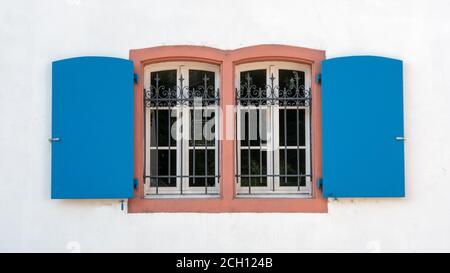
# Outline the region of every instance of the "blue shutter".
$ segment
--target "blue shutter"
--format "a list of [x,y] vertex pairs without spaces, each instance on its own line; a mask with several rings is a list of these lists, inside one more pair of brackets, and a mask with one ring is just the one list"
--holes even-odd
[[51,173],[52,185],[52,198],[56,199],[79,198],[125,198],[133,196],[133,66],[130,60],[106,57],[80,57],[53,62],[52,71],[52,169]]
[[404,144],[402,139],[403,135],[403,94],[402,61],[393,59],[371,56],[353,56],[326,60],[322,62],[323,167],[323,192],[325,197],[404,197]]

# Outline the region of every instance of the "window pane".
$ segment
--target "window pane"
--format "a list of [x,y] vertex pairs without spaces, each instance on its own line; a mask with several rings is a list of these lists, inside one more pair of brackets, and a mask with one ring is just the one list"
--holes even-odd
[[210,86],[214,89],[216,88],[215,83],[215,73],[210,71],[200,70],[189,70],[189,88],[190,90],[195,89],[197,90],[204,86],[205,80],[205,75],[207,79],[206,81],[208,86]]
[[251,186],[267,186],[267,177],[245,177],[247,175],[267,175],[267,165],[266,152],[256,149],[250,150],[250,174],[249,171],[249,149],[241,149],[241,186],[248,186],[249,180],[250,178],[251,182]]
[[[266,78],[267,80],[266,73],[267,73],[266,69],[262,69],[258,70],[244,71],[240,73],[240,97],[253,98],[264,97],[266,96],[264,92],[260,93],[258,89],[265,90],[266,88]],[[248,83],[248,79],[250,79],[250,89]],[[265,105],[265,102],[260,103]]]
[[165,70],[163,71],[155,71],[150,74],[152,88],[151,89],[152,95],[150,99],[159,99],[158,103],[155,101],[150,105],[160,107],[169,106],[169,101],[171,106],[176,106],[177,86],[177,70]]
[[167,90],[169,88],[173,89],[176,87],[177,83],[177,70],[165,70],[161,71],[156,71],[151,73],[151,85],[155,86],[156,88],[157,82],[157,78],[159,78],[159,82],[158,83],[159,87],[160,87],[164,86]]
[[[284,176],[284,174],[293,175],[301,174],[305,174],[306,167],[305,162],[305,149],[288,149],[287,152],[282,148],[280,151],[280,186],[298,186],[298,182],[300,182],[300,186],[306,186],[306,181],[305,177],[300,177],[302,178]],[[285,171],[285,156],[286,154],[287,167],[286,174]],[[299,166],[299,172],[297,171]],[[297,157],[297,152],[299,157]]]
[[[157,141],[159,146],[169,146],[169,139],[171,147],[176,145],[176,136],[171,136],[171,129],[176,120],[176,110],[171,109],[172,114],[167,110],[163,110],[160,109],[156,110],[151,110],[150,126],[150,146],[155,147]],[[168,123],[170,119],[170,124]]]
[[[195,163],[194,162],[194,151],[191,149],[189,152],[189,175],[194,175],[194,171],[193,168],[195,164],[195,176],[199,176],[203,175],[214,176],[215,174],[215,150],[209,149],[206,151],[201,149],[195,150]],[[205,187],[205,178],[189,178],[189,186],[194,187]],[[210,188],[215,186],[215,177],[211,177],[207,179],[207,184]],[[206,169],[207,173],[205,173],[205,161],[206,157],[207,155],[207,162]]]
[[215,109],[196,109],[190,111],[191,125],[190,146],[194,146],[194,139],[196,146],[205,146],[205,138],[207,141],[207,146],[215,146]]
[[[189,70],[189,90],[192,91],[191,96],[193,95],[197,98],[202,99],[202,105],[206,105],[215,104],[215,100],[207,100],[210,99],[214,99],[216,94],[215,77],[215,73],[210,71],[200,70]],[[206,81],[206,95],[205,92],[205,79]]]
[[264,146],[267,142],[267,109],[248,109],[240,109],[240,124],[241,146],[248,146],[250,142],[250,146]]
[[[297,75],[298,77],[298,81],[299,89],[303,90],[304,89],[305,79],[305,73],[302,71],[292,70],[288,70],[280,69],[279,72],[279,86],[280,90],[295,90],[297,86]],[[287,92],[289,93],[286,93],[288,97],[295,97],[294,94],[296,93]]]
[[[169,175],[169,167],[170,169],[170,175],[175,176],[176,174],[176,150],[170,149],[170,165],[169,162],[169,150],[153,150],[153,148],[150,152],[150,175],[153,176],[159,175],[160,176],[165,176]],[[150,186],[155,188],[158,184],[158,187],[176,187],[176,177],[172,178],[150,178]]]
[[[297,110],[295,109],[284,109],[280,108],[279,113],[279,138],[280,146],[285,146],[285,130],[286,132],[286,136],[287,146],[297,146],[297,125],[298,127],[298,146],[305,146],[305,109],[298,109],[298,124],[297,121],[297,116],[296,118]],[[285,114],[286,116],[286,123],[285,120]]]

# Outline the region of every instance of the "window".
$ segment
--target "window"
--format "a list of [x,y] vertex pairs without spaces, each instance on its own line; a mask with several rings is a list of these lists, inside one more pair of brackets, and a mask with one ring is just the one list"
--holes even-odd
[[[130,50],[130,60],[110,57],[79,57],[56,61],[52,65],[52,166],[52,198],[65,199],[92,198],[129,198],[128,212],[327,212],[326,197],[404,197],[403,77],[402,61],[378,56],[349,56],[325,60],[325,51],[297,47],[277,45],[262,45],[231,50],[225,50],[196,46],[170,46]],[[373,99],[373,93],[381,93],[390,97],[380,107]],[[383,84],[382,90],[372,84],[372,74],[376,74]],[[93,134],[103,141],[86,141]],[[375,166],[382,166],[386,172],[377,173]],[[179,198],[193,196],[218,198]],[[80,117],[79,109],[86,109]],[[358,137],[362,131],[367,137]],[[168,196],[176,198],[151,198]],[[352,165],[352,171],[344,167]]]
[[[316,183],[321,176],[321,86],[311,78],[321,72],[321,62],[325,57],[325,51],[297,47],[277,45],[261,45],[231,50],[223,50],[201,46],[166,46],[131,50],[130,55],[137,78],[134,95],[135,115],[134,174],[138,181],[134,197],[128,201],[128,212],[327,212],[327,203]],[[246,100],[244,86],[248,75],[253,91]],[[194,103],[196,97],[201,97],[202,104]],[[204,93],[205,79],[208,92]],[[206,129],[207,134],[198,134]],[[239,139],[241,135],[251,137]],[[250,131],[246,120],[251,123]]]
[[167,62],[145,66],[145,120],[145,156],[145,197],[184,196],[191,196],[195,195],[210,196],[219,195],[219,143],[218,132],[219,80],[219,66],[195,62]]
[[311,195],[311,166],[310,129],[311,117],[310,108],[311,70],[308,65],[286,62],[260,62],[240,65],[236,67],[237,140],[236,145],[236,164],[237,196],[256,195]]

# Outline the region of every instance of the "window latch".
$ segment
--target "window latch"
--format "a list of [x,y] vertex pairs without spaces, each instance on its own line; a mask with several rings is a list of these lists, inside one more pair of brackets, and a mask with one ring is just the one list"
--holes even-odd
[[52,143],[53,142],[59,142],[61,139],[57,137],[55,138],[48,138],[48,141]]
[[397,136],[395,139],[399,141],[403,141],[407,140],[407,138],[403,136]]

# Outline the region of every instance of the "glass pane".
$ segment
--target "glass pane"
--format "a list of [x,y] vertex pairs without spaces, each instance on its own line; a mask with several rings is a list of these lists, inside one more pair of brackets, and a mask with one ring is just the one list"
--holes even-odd
[[[215,176],[215,150],[209,148],[207,151],[199,149],[195,151],[195,163],[194,162],[194,151],[191,149],[189,152],[189,175],[201,176],[206,175]],[[207,184],[210,188],[215,186],[215,178],[211,177],[206,179],[201,177],[197,178],[189,178],[189,187],[204,187],[207,180]],[[195,174],[193,168],[195,164]],[[207,163],[205,167],[205,159]]]
[[[263,176],[267,174],[267,169],[266,152],[256,149],[251,150],[245,149],[241,149],[241,159],[240,163],[241,167],[241,186],[243,187],[249,185],[249,178],[251,182],[251,186],[267,186],[267,177]],[[248,177],[249,174],[252,175],[258,175],[254,177]],[[250,163],[249,161],[249,150],[250,152]],[[249,162],[250,164],[250,173],[249,172]]]
[[194,109],[190,111],[191,125],[190,142],[190,146],[194,146],[194,139],[196,146],[205,146],[205,138],[207,141],[207,146],[215,146],[215,109]]
[[246,109],[244,108],[240,110],[240,140],[241,146],[259,146],[264,146],[267,142],[267,109]]
[[[155,148],[157,141],[159,146],[163,147],[165,146],[169,146],[169,139],[171,147],[176,146],[176,136],[171,136],[172,129],[171,129],[174,124],[176,120],[176,110],[172,109],[169,113],[169,110],[163,110],[160,109],[156,110],[151,110],[150,115],[151,115],[150,120],[150,145]],[[170,119],[170,124],[168,123]],[[176,130],[173,131],[176,132]]]
[[[206,105],[215,104],[216,89],[215,82],[215,73],[210,71],[200,70],[189,70],[189,89],[192,93],[190,95],[192,98],[192,95],[200,100],[201,99],[201,105]],[[205,88],[207,92],[205,94]],[[206,83],[206,88],[204,87]]]
[[164,70],[162,71],[156,71],[151,73],[151,85],[156,87],[157,85],[157,81],[159,78],[158,85],[159,87],[163,87],[167,89],[170,88],[170,89],[174,89],[177,85],[177,70]]
[[[298,146],[305,146],[305,134],[306,130],[305,125],[305,109],[298,109],[298,124],[296,115],[297,113],[297,109],[279,109],[279,138],[280,146],[285,146],[285,130],[286,132],[286,136],[287,146],[297,146],[297,125],[298,127]],[[286,123],[285,120],[285,114],[286,116]]]
[[175,100],[177,95],[177,70],[164,70],[162,71],[155,71],[150,74],[152,89],[151,87],[152,94],[151,99],[158,99],[158,102],[153,101],[152,106],[154,106],[157,104],[158,107],[168,106],[170,101],[172,107],[176,104]]
[[[295,91],[297,87],[297,83],[299,89],[302,90],[304,89],[305,81],[305,73],[302,71],[292,70],[288,70],[280,69],[279,72],[279,86],[280,90],[291,90]],[[289,97],[295,97],[295,92],[289,92],[285,94]],[[297,76],[298,78],[298,83],[297,80]],[[302,95],[301,93],[300,96]]]
[[[255,98],[266,97],[266,93],[259,90],[266,90],[266,82],[267,78],[266,73],[267,73],[266,69],[262,69],[258,70],[244,71],[240,73],[240,98]],[[253,103],[253,105],[261,104],[265,104],[265,100],[264,102]],[[245,101],[241,101],[241,104],[246,105]]]
[[158,187],[176,187],[176,177],[175,179],[176,173],[176,150],[170,149],[170,162],[169,159],[169,150],[153,150],[153,148],[150,152],[150,176],[165,176],[169,175],[169,168],[170,170],[170,174],[174,178],[150,178],[150,186],[155,188],[158,184]]
[[[306,185],[306,181],[305,177],[297,178],[299,177],[292,177],[284,176],[285,174],[292,175],[303,174],[304,176],[306,170],[305,151],[304,149],[288,149],[287,152],[283,149],[280,150],[280,186],[298,186],[299,182],[301,187]],[[285,156],[286,154],[287,167],[286,174],[285,172]],[[299,172],[297,171],[299,166]],[[297,161],[298,156],[299,160]]]

